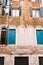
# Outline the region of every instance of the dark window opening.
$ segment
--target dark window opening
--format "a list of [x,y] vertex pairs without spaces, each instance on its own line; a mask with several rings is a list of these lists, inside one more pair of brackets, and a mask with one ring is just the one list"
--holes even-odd
[[43,65],[43,57],[39,57],[39,65]]
[[0,65],[4,65],[4,57],[0,57]]
[[6,14],[5,13],[4,8],[6,7],[2,7],[2,15]]
[[15,61],[14,65],[29,65],[29,58],[27,57],[15,57]]
[[6,46],[7,42],[7,32],[6,28],[2,28],[1,33],[1,44],[5,44]]

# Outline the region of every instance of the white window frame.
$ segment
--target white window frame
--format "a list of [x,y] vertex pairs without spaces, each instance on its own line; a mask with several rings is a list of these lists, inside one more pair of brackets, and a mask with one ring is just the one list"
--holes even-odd
[[[12,16],[17,17],[19,17],[19,9],[12,9]],[[14,15],[13,13],[14,11]]]
[[32,17],[35,18],[39,18],[39,10],[32,10]]

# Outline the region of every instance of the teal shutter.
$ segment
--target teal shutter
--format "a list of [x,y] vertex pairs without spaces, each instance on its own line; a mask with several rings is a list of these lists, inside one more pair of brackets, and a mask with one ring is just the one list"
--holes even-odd
[[21,16],[21,6],[19,9],[19,16]]
[[39,13],[42,18],[43,16],[43,7],[40,7],[40,9]]
[[32,18],[32,7],[30,7],[30,15]]
[[8,32],[8,44],[15,44],[16,42],[16,30],[14,29],[10,29]]
[[36,31],[37,43],[39,44],[43,44],[43,31],[42,30],[38,30]]
[[6,6],[7,2],[7,0],[2,0],[2,6]]

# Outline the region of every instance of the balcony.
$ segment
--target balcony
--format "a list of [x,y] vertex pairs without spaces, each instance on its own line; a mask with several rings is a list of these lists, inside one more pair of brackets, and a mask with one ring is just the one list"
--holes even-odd
[[41,2],[32,2],[31,5],[32,3],[32,8],[35,9],[39,9],[40,7]]

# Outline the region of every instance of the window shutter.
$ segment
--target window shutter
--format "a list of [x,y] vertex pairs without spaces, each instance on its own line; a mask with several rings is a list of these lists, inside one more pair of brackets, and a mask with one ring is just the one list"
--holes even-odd
[[21,16],[21,6],[19,9],[19,16]]
[[30,7],[30,15],[32,18],[32,7]]
[[2,0],[2,6],[6,6],[7,2],[7,0]]
[[4,8],[2,8],[2,15],[4,15]]
[[9,10],[9,14],[11,17],[11,12],[12,8],[10,5]]
[[42,18],[43,16],[43,7],[40,7],[40,9],[39,13]]

